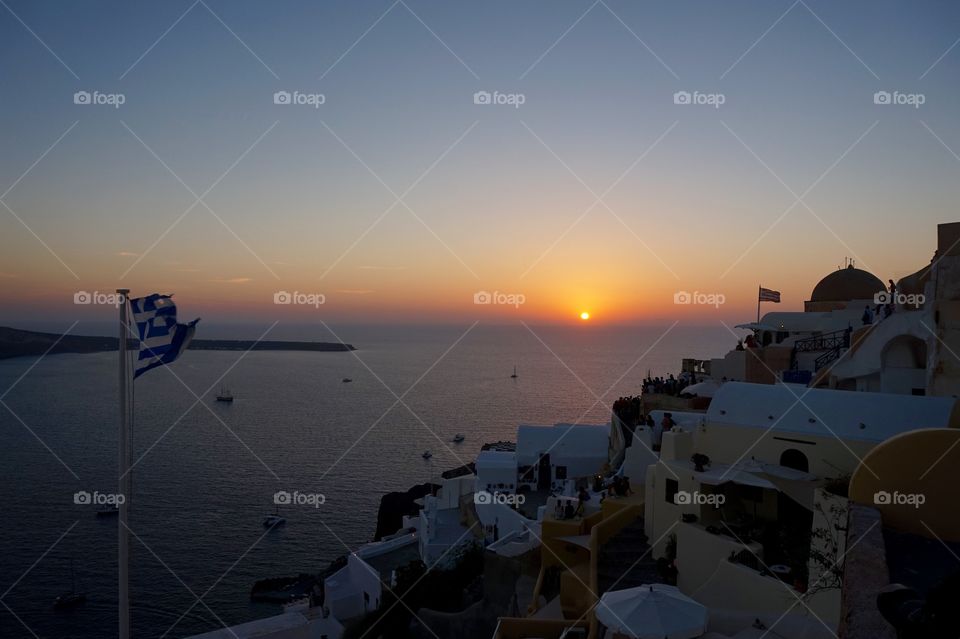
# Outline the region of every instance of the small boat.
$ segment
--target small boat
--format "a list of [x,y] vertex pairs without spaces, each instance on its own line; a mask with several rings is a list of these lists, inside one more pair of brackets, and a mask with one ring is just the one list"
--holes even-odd
[[231,392],[227,389],[222,386],[216,397],[216,401],[229,403],[233,402],[233,396]]
[[71,580],[71,590],[56,597],[53,603],[54,609],[66,609],[74,607],[86,601],[86,593],[76,591],[75,577],[72,558],[70,564]]
[[57,596],[52,606],[56,609],[66,609],[74,607],[83,603],[86,601],[86,594],[72,591]]
[[119,507],[115,505],[111,506],[106,506],[101,508],[96,511],[95,516],[99,518],[103,518],[115,516],[119,514]]
[[425,450],[422,454],[423,459],[427,460],[431,458],[432,454],[429,450]]
[[516,366],[515,364],[513,371],[513,375],[512,373],[511,378],[517,378],[518,376]]
[[458,433],[453,439],[452,441],[455,443],[460,443],[464,441],[465,437],[462,433]]
[[349,383],[353,381],[351,378],[346,378],[346,377],[342,379],[343,384],[344,383]]
[[276,505],[275,512],[264,517],[262,525],[267,528],[272,528],[286,524],[286,519],[279,514],[279,505]]

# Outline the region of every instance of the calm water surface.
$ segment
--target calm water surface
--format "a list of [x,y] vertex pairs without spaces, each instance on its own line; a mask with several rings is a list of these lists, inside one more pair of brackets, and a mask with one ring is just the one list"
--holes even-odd
[[[483,442],[514,438],[517,423],[607,422],[612,399],[637,392],[647,369],[658,375],[678,371],[681,357],[719,356],[731,347],[733,338],[724,328],[638,328],[632,329],[491,327],[482,325],[438,328],[332,327],[340,338],[358,347],[356,353],[240,352],[187,352],[170,370],[154,370],[136,383],[136,408],[132,575],[133,623],[136,637],[184,636],[278,613],[279,607],[249,602],[249,589],[258,578],[322,570],[330,560],[372,539],[380,495],[433,479],[446,469],[473,460]],[[0,503],[6,516],[0,534],[0,592],[10,589],[1,599],[13,612],[0,607],[0,637],[31,637],[14,614],[41,638],[116,638],[116,520],[95,518],[92,507],[73,504],[76,490],[114,492],[116,484],[117,391],[115,353],[49,356],[37,362],[31,357],[0,361],[0,389],[9,389],[0,408]],[[260,522],[278,489],[325,494],[323,507],[286,507],[287,526],[265,534]],[[71,559],[79,588],[88,593],[87,603],[69,612],[53,612],[50,602],[70,585]],[[268,338],[335,341],[326,328],[276,327]],[[256,338],[266,327],[201,327],[202,336]],[[237,399],[231,405],[214,403],[218,378],[228,370],[225,381]],[[458,431],[468,436],[462,445],[449,442]],[[435,454],[429,462],[420,458],[425,448]],[[509,378],[516,363],[520,378]]]

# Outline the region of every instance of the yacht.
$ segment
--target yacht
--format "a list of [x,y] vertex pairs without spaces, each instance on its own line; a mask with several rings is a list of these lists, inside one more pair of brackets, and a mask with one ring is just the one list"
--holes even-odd
[[279,514],[279,505],[276,505],[275,512],[264,517],[262,525],[267,528],[272,528],[286,524],[286,519]]
[[458,433],[453,439],[452,441],[455,443],[460,443],[464,441],[465,437],[462,433]]
[[232,403],[234,398],[232,394],[229,390],[222,386],[216,397],[216,401],[221,402]]
[[422,454],[423,459],[428,460],[432,457],[432,453],[428,450],[425,450]]
[[77,592],[76,588],[74,571],[72,558],[70,563],[71,581],[71,590],[56,597],[53,604],[54,608],[61,609],[71,608],[83,603],[86,601],[86,594],[82,592]]

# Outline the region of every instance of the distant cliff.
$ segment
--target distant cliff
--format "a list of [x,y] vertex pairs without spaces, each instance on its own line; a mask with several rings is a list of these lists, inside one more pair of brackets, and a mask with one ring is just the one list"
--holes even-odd
[[[89,353],[118,350],[118,337],[62,335],[16,329],[8,327],[0,327],[0,359],[22,356],[41,355],[49,350],[50,354],[67,353]],[[356,350],[351,344],[320,342],[280,341],[227,340],[194,339],[188,349],[205,350],[243,351],[249,350],[266,351],[280,350],[287,351],[312,351],[319,352]],[[130,340],[129,348],[138,349],[136,340]]]

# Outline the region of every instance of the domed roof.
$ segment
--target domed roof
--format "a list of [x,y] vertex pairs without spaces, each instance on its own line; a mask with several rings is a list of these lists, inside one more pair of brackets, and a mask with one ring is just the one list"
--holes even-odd
[[853,300],[873,299],[875,294],[886,290],[886,286],[879,278],[868,272],[849,265],[847,267],[830,273],[817,284],[812,292],[810,302],[845,302]]

